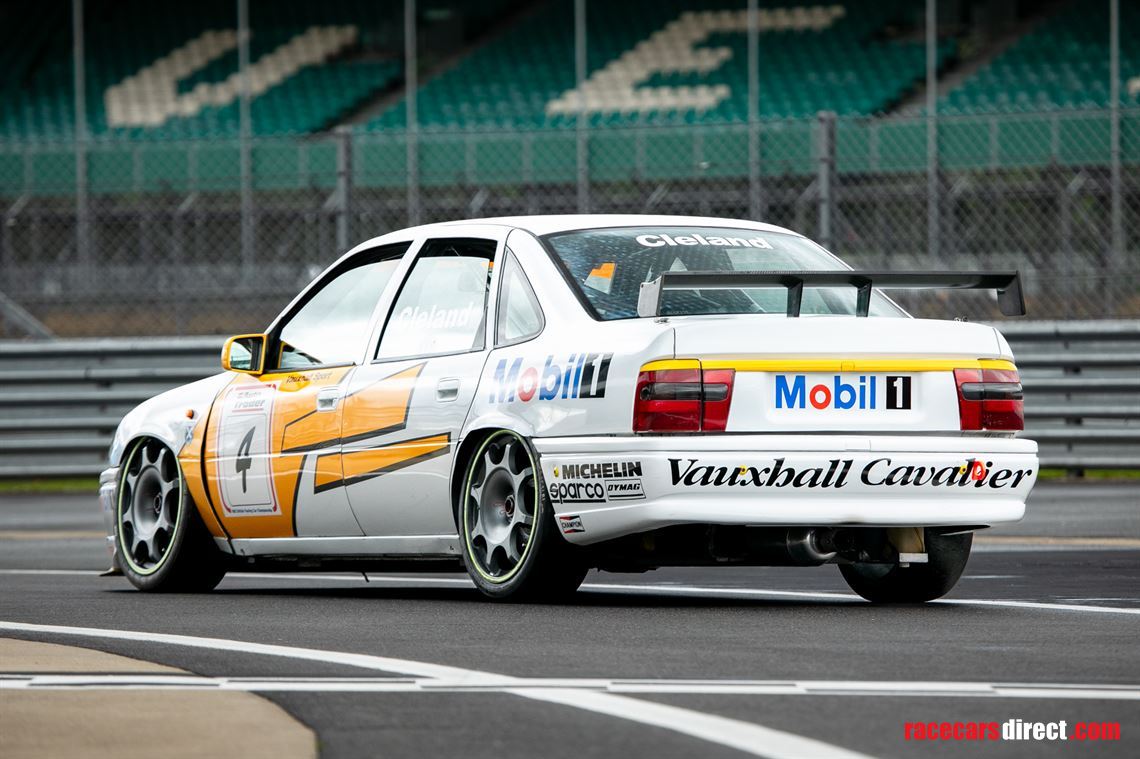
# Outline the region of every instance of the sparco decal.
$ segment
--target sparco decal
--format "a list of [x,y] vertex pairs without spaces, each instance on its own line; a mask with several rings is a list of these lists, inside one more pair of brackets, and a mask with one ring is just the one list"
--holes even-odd
[[491,403],[515,402],[529,402],[533,399],[548,401],[558,399],[587,399],[604,397],[612,353],[573,353],[564,361],[558,361],[554,355],[547,356],[542,366],[528,365],[524,358],[500,359],[494,371],[489,399]]
[[[671,484],[687,486],[788,488],[843,488],[848,484],[850,472],[854,464],[853,459],[830,459],[826,465],[799,468],[785,465],[785,458],[777,458],[768,466],[731,466],[703,464],[697,459],[685,460],[670,458]],[[876,458],[865,464],[859,474],[859,482],[869,487],[933,487],[1016,488],[1027,477],[1034,473],[1031,469],[994,468],[994,462],[968,459],[964,462],[938,466],[895,465],[891,458]]]
[[809,407],[819,410],[875,410],[881,408],[889,410],[903,410],[911,408],[911,376],[887,376],[884,397],[880,400],[879,392],[881,385],[876,375],[861,375],[851,378],[835,374],[829,382],[820,382],[808,388],[806,375],[795,375],[776,375],[774,386],[774,404],[776,409],[805,409]]
[[600,481],[588,481],[586,482],[554,482],[548,484],[549,499],[556,504],[574,503],[578,504],[587,503],[605,503],[605,484]]

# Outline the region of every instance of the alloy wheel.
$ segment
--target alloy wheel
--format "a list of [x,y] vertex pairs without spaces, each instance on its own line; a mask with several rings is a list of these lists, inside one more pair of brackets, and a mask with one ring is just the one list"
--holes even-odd
[[136,573],[149,574],[157,570],[165,559],[175,536],[181,507],[182,490],[181,473],[173,453],[159,441],[151,439],[140,442],[129,457],[121,482],[119,498],[119,549]]
[[530,548],[538,500],[537,483],[531,454],[523,441],[512,432],[500,432],[485,441],[469,470],[464,508],[464,522],[467,533],[468,550],[479,572],[488,580],[497,583],[506,581],[519,570]]

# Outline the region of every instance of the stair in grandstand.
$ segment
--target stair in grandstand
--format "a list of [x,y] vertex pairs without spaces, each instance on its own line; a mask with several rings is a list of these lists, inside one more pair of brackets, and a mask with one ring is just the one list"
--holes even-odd
[[[1065,4],[1050,17],[1024,34],[1004,52],[959,85],[950,89],[941,97],[939,109],[945,113],[1031,112],[1104,108],[1109,105],[1109,32],[1108,3],[1087,3],[1073,1]],[[1140,27],[1140,5],[1123,1],[1120,5],[1120,61],[1122,102],[1126,105],[1140,105],[1140,88],[1129,88],[1128,82],[1140,76],[1140,37],[1134,31]]]
[[[224,137],[238,133],[237,34],[232,0],[201,0],[187,13],[166,4],[139,0],[116,2],[92,0],[86,3],[86,63],[88,124],[95,137]],[[250,75],[254,132],[261,134],[304,134],[334,124],[342,113],[402,79],[402,64],[396,56],[386,58],[360,54],[378,50],[400,50],[400,2],[360,0],[325,0],[318,4],[291,0],[274,4],[251,2]],[[66,13],[58,14],[46,28],[37,19],[40,7],[30,4],[12,9],[0,37],[5,54],[0,60],[0,139],[70,139],[74,130],[72,90],[71,30]]]
[[[746,120],[748,111],[746,11],[719,0],[640,0],[633,2],[590,4],[588,16],[588,81],[584,90],[592,123],[600,125],[669,122],[730,123]],[[914,3],[907,0],[850,0],[844,3],[762,4],[760,11],[760,112],[763,117],[805,117],[827,109],[843,115],[867,115],[884,111],[923,76],[925,53],[921,42],[888,40],[879,32],[887,25],[913,22]],[[419,89],[417,106],[421,124],[428,128],[503,127],[557,127],[572,122],[576,109],[572,2],[552,2],[492,44],[480,49],[458,66]],[[401,103],[367,124],[373,130],[403,126],[405,114]],[[951,41],[939,46],[940,57],[952,53]]]

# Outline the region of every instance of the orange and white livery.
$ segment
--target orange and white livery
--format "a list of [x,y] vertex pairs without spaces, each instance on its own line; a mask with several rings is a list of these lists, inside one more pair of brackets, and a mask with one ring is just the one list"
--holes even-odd
[[872,601],[925,601],[948,592],[965,566],[973,531],[1021,518],[1037,473],[1036,443],[1019,437],[1023,418],[1020,380],[1007,341],[989,325],[912,318],[882,292],[885,287],[996,289],[1003,312],[1023,311],[1016,273],[854,271],[804,236],[771,225],[713,218],[656,216],[543,216],[435,224],[394,232],[358,245],[313,281],[264,332],[231,338],[222,353],[223,373],[154,397],[127,415],[118,429],[100,491],[116,564],[140,589],[211,588],[227,572],[250,568],[464,568],[490,597],[549,596],[575,589],[588,568],[628,572],[672,564],[837,564],[853,588]]

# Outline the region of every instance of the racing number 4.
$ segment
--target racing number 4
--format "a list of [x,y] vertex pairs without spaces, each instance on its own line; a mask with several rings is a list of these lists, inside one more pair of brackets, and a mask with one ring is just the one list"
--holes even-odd
[[232,387],[221,398],[216,443],[216,473],[222,504],[228,516],[253,516],[279,513],[271,469],[270,440],[273,423],[273,410],[276,386],[271,384],[245,384]]
[[241,487],[243,494],[247,492],[247,475],[249,470],[252,466],[252,458],[250,454],[253,438],[257,428],[251,426],[246,433],[238,447],[237,456],[235,459],[235,473],[241,475]]

